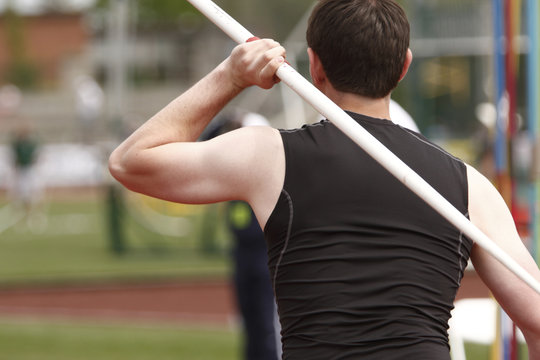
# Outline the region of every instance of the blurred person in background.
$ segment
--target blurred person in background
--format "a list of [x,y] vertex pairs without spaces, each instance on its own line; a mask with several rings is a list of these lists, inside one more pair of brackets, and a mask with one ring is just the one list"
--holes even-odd
[[[248,360],[278,360],[280,352],[276,318],[277,316],[275,302],[268,266],[268,260],[264,235],[251,208],[248,203],[241,201],[230,201],[225,206],[226,223],[234,242],[232,250],[233,266],[233,281],[237,305],[242,319],[243,333],[244,338],[243,359]],[[200,140],[208,140],[233,130],[248,126],[269,126],[268,120],[261,115],[237,110],[218,117],[207,129]]]
[[[264,233],[268,248],[269,269],[278,306],[284,359],[449,360],[448,320],[469,259],[498,302],[525,335],[531,360],[540,358],[540,295],[527,285],[392,176],[328,120],[297,129],[279,130],[268,127],[244,127],[204,142],[195,142],[209,122],[231,101],[245,89],[254,85],[270,90],[277,82],[276,71],[285,62],[286,50],[270,38],[237,45],[227,59],[192,87],[167,105],[129,137],[111,154],[109,165],[112,175],[128,188],[152,196],[182,203],[208,203],[243,199],[250,204]],[[410,26],[403,9],[393,0],[319,0],[311,15],[307,32],[310,72],[313,84],[428,182],[457,209],[536,279],[540,281],[540,271],[520,238],[506,203],[490,182],[476,170],[417,133],[395,125],[390,119],[390,94],[407,72],[412,61],[409,45]]]
[[13,163],[14,175],[12,194],[14,203],[17,208],[22,208],[25,217],[29,220],[31,212],[40,199],[40,186],[35,167],[38,157],[38,143],[33,133],[32,128],[28,123],[22,122],[18,126],[13,133],[11,141],[12,159]]
[[420,132],[418,127],[415,121],[405,109],[398,103],[392,99],[390,99],[390,104],[389,111],[391,120],[396,124],[411,130],[415,132]]

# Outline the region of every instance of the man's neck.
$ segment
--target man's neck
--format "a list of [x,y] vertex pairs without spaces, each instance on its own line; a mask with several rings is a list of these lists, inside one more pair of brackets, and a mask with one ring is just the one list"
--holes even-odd
[[373,99],[350,93],[335,92],[332,94],[328,94],[333,101],[340,107],[345,110],[365,115],[373,118],[386,119],[390,119],[389,109],[390,101],[390,96],[377,99]]

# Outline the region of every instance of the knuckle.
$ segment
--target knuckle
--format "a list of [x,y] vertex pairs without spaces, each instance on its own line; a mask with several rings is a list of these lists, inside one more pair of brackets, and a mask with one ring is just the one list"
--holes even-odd
[[241,57],[239,60],[239,62],[240,66],[244,67],[248,67],[250,64],[249,58],[245,57]]
[[242,59],[245,53],[245,49],[241,46],[236,46],[231,53],[231,57],[234,58],[238,59]]
[[269,62],[272,61],[274,57],[272,53],[268,52],[265,52],[263,55],[263,60],[264,58],[265,62]]
[[265,44],[270,47],[277,47],[281,45],[276,41],[272,39],[264,39]]

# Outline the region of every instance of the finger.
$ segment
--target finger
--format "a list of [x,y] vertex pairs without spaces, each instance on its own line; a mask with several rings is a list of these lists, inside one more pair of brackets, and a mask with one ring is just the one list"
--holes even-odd
[[269,39],[263,39],[261,40],[255,40],[239,45],[233,52],[232,56],[236,59],[235,76],[239,79],[243,79],[241,83],[245,83],[246,87],[250,85],[257,85],[266,89],[271,88],[275,83],[279,81],[274,75],[277,70],[282,63],[286,53],[285,49],[276,41]]
[[286,57],[286,49],[278,43],[275,43],[278,45],[274,47],[267,51],[267,54],[269,58],[274,58],[278,56]]
[[258,40],[252,40],[244,44],[248,50],[246,51],[253,51],[255,52],[268,50],[282,46],[280,44],[280,43],[274,40],[270,39],[260,39]]
[[280,56],[275,57],[269,62],[264,66],[260,72],[261,86],[266,89],[271,88],[272,86],[280,81],[276,74],[277,71],[282,64],[285,63],[285,59],[283,55],[278,55]]
[[261,40],[257,40],[242,44],[237,47],[234,52],[237,57],[240,61],[241,66],[248,72],[251,71],[257,72],[257,69],[261,69],[263,67],[270,61],[282,52],[278,50],[273,50],[280,48],[280,44],[270,39],[263,39]]

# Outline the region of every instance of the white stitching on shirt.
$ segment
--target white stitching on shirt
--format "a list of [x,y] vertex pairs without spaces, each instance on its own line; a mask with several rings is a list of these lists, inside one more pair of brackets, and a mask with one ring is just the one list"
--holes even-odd
[[[460,273],[458,276],[458,286],[460,286],[461,282],[460,278],[463,276],[465,269],[467,265],[467,260],[464,255],[462,251],[463,243],[463,238],[464,236],[463,231],[460,231],[459,240],[459,244],[457,250],[458,253],[460,257],[459,258],[459,263]],[[468,212],[464,215],[467,217],[469,216]]]
[[[463,243],[463,239],[464,235],[462,231],[460,231],[459,242],[457,250],[459,257],[459,265],[460,273],[457,280],[458,286],[460,286],[461,282],[460,278],[464,272],[467,262],[464,255],[462,251]],[[449,153],[425,140],[419,137],[413,132],[409,131],[405,129],[400,126],[400,128],[423,143],[437,150],[447,156],[457,161],[462,163],[463,161]],[[468,212],[464,215],[468,217]]]
[[418,140],[427,145],[452,158],[457,161],[462,162],[464,162],[462,160],[454,156],[446,151],[435,145],[421,138],[414,133],[415,132],[408,131],[400,126],[400,128],[406,132],[410,135],[414,137]]
[[275,290],[276,281],[278,270],[280,265],[287,248],[291,232],[292,227],[293,215],[293,205],[292,200],[290,196],[284,188],[282,191],[284,193],[287,198],[288,203],[289,207],[289,219],[287,233],[284,245],[279,258],[276,264],[273,279],[273,286],[275,292]]
[[318,122],[311,124],[307,124],[299,128],[291,129],[280,129],[280,132],[285,133],[293,133],[301,131],[305,131],[308,128],[312,127],[323,126],[327,123],[329,123],[329,121],[327,120],[322,120]]

